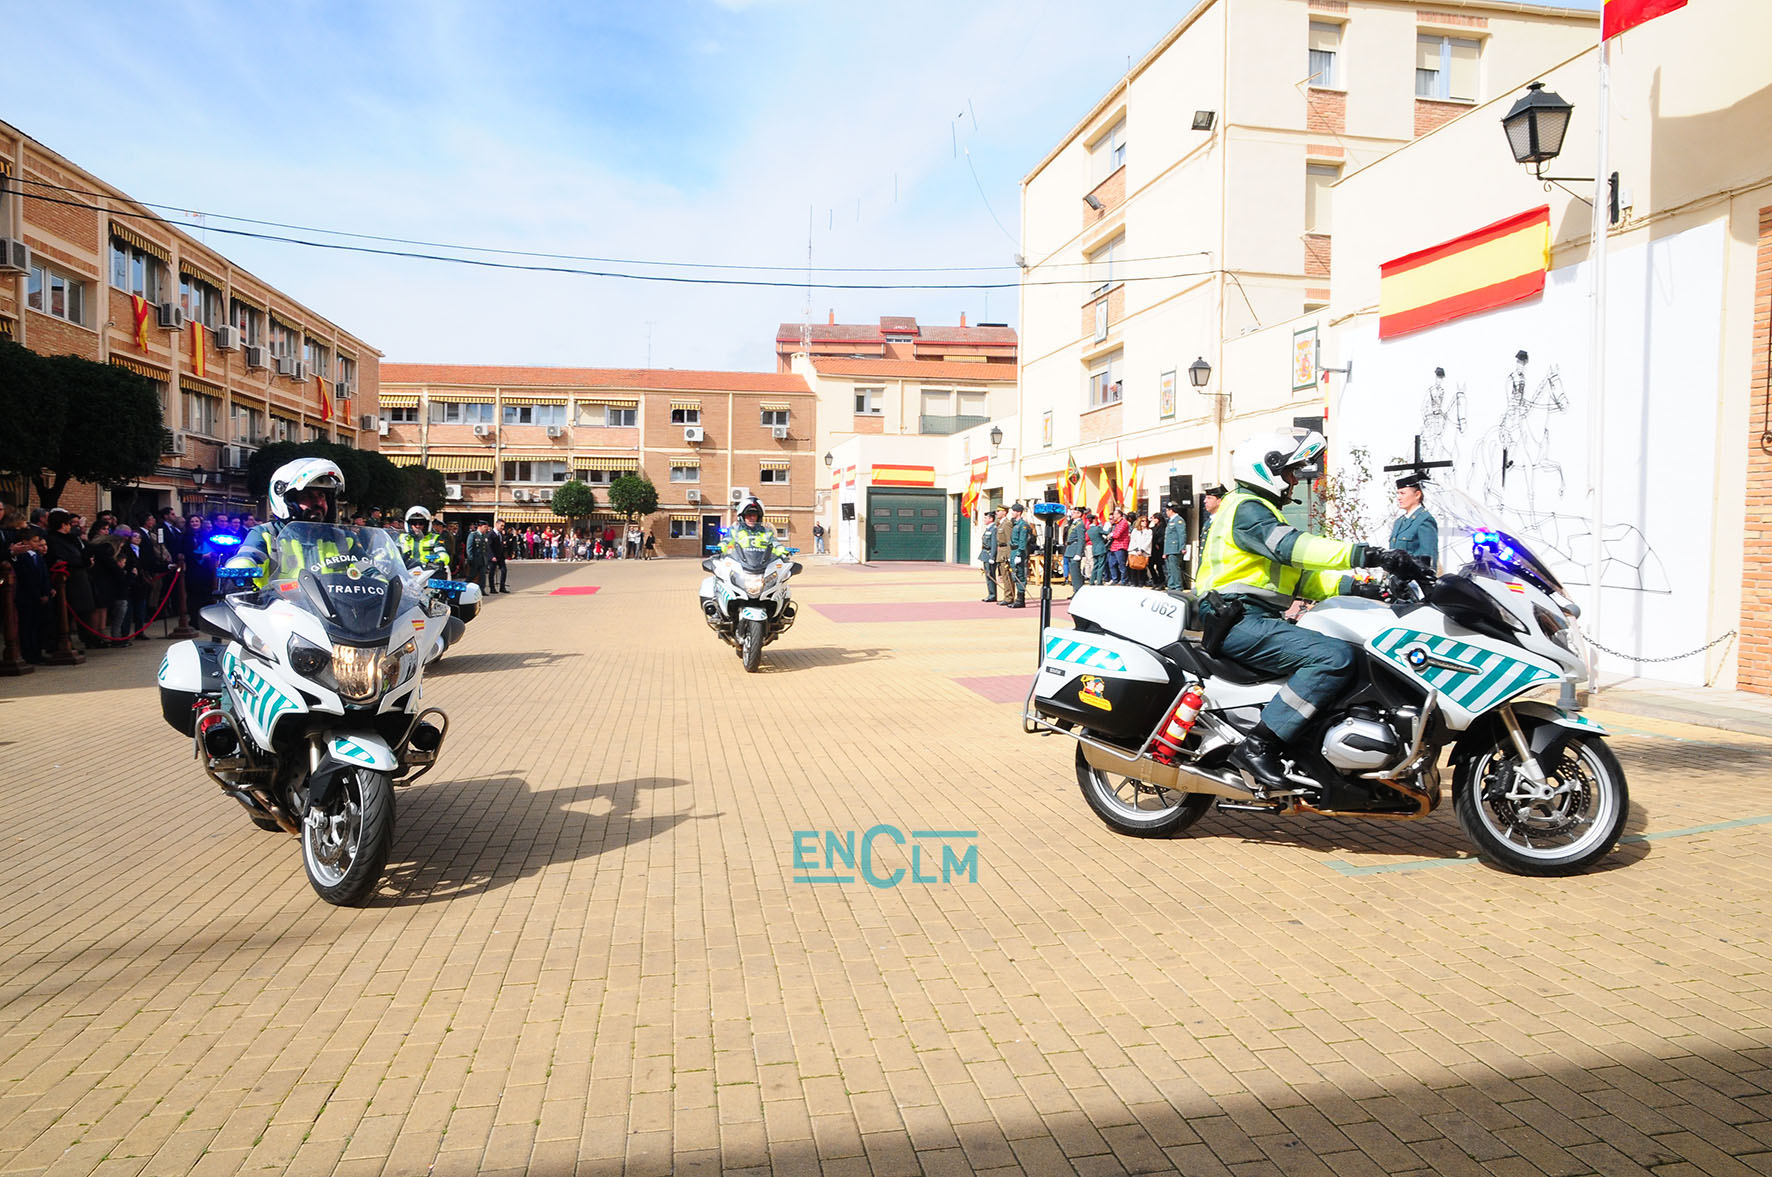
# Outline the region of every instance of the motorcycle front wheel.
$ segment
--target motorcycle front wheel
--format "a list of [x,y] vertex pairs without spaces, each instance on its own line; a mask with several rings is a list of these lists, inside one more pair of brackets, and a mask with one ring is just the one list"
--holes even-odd
[[739,622],[739,637],[740,653],[744,668],[748,672],[754,672],[758,669],[764,635],[764,623],[757,620],[749,620]]
[[303,822],[301,836],[304,864],[312,889],[326,902],[341,906],[361,906],[377,885],[390,853],[393,833],[394,801],[390,779],[385,773],[356,769],[341,782],[324,811],[311,810]]
[[1079,786],[1089,806],[1104,823],[1117,832],[1131,836],[1151,838],[1176,836],[1196,823],[1210,808],[1214,799],[1211,794],[1185,792],[1161,787],[1129,777],[1107,773],[1089,764],[1079,742],[1076,754],[1076,770]]
[[1581,734],[1562,741],[1544,757],[1549,789],[1541,794],[1517,772],[1518,761],[1513,742],[1504,735],[1488,749],[1458,766],[1454,787],[1454,809],[1460,825],[1485,860],[1514,873],[1537,876],[1562,876],[1579,872],[1609,853],[1621,835],[1630,810],[1626,778],[1614,755],[1600,738]]

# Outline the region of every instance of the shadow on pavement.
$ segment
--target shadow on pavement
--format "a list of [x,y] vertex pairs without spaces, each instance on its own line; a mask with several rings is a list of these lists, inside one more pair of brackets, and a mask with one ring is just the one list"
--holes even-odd
[[789,672],[827,666],[839,666],[878,660],[889,652],[883,648],[837,647],[772,647],[765,649],[758,673],[763,674]]
[[476,671],[516,669],[547,665],[569,658],[582,657],[578,652],[533,651],[499,651],[479,653],[447,653],[426,672],[427,678],[448,673],[466,673]]
[[[676,778],[646,777],[536,791],[521,776],[499,776],[475,780],[431,782],[396,793],[395,842],[377,894],[367,906],[386,907],[446,901],[497,889],[553,865],[593,857],[665,834],[692,815],[659,811],[646,794],[686,784]],[[719,818],[719,813],[695,814],[696,819]]]

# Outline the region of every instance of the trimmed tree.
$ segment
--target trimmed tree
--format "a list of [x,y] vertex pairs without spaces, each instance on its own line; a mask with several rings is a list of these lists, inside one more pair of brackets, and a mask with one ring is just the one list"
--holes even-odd
[[0,420],[8,423],[0,432],[0,470],[29,476],[37,472],[45,455],[51,453],[60,440],[66,412],[66,399],[46,387],[53,373],[41,356],[11,341],[0,341]]
[[644,476],[629,474],[616,479],[609,487],[608,498],[611,508],[621,514],[631,522],[634,517],[648,515],[656,511],[658,504],[658,493],[654,484]]
[[590,515],[596,509],[596,498],[591,488],[580,480],[572,480],[555,488],[551,501],[551,507],[554,514],[574,524]]
[[165,435],[159,398],[151,381],[122,368],[69,355],[41,358],[34,375],[29,364],[13,367],[35,381],[39,391],[29,409],[41,422],[34,431],[36,455],[19,455],[43,506],[55,508],[68,483],[74,480],[111,487],[130,483],[154,472],[162,453]]
[[406,506],[421,505],[434,512],[441,510],[446,503],[445,496],[446,482],[442,472],[419,466],[409,466],[395,467],[399,483],[399,500]]

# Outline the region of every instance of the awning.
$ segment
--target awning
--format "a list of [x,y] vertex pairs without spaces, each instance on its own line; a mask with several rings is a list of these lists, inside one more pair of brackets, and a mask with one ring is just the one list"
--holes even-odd
[[125,357],[111,356],[109,362],[113,365],[132,372],[148,379],[164,383],[169,381],[169,372],[164,369],[153,367]]
[[772,525],[785,527],[790,524],[790,517],[786,515],[776,514],[765,514],[765,521]]
[[490,395],[449,392],[441,393],[433,392],[430,396],[430,401],[435,402],[469,404],[492,404],[494,398]]
[[767,470],[785,470],[790,468],[790,459],[762,459],[759,463],[759,468]]
[[791,402],[761,402],[759,408],[763,411],[791,411]]
[[224,395],[224,388],[220,385],[184,373],[180,379],[181,390],[185,392],[215,397],[220,397]]
[[585,396],[578,398],[581,403],[616,407],[637,408],[639,398],[629,397]]
[[637,471],[639,467],[639,459],[634,457],[580,457],[572,458],[574,469],[591,470],[624,471]]
[[697,468],[701,465],[701,461],[700,457],[670,457],[669,462],[670,466],[674,467],[691,468]]
[[379,405],[384,408],[412,408],[418,405],[418,394],[397,394],[381,393],[379,397]]
[[506,395],[501,398],[502,403],[508,405],[566,405],[567,399],[564,394],[555,396],[516,396]]
[[698,523],[700,520],[700,515],[685,513],[672,513],[670,516],[671,521],[678,522],[694,522]]
[[413,454],[400,453],[398,454],[383,454],[391,463],[397,466],[411,466],[418,465],[420,461],[419,455]]
[[182,276],[192,277],[211,286],[219,293],[226,285],[225,281],[219,276],[187,259],[181,258],[179,268]]
[[494,459],[490,456],[431,455],[424,464],[431,469],[446,473],[480,472],[489,474],[493,472],[495,465]]
[[152,241],[124,225],[113,220],[111,227],[111,235],[125,244],[141,250],[165,263],[170,263],[170,253],[168,248]]
[[544,523],[563,524],[568,521],[550,510],[538,510],[526,508],[506,508],[501,506],[496,508],[498,520],[502,522],[525,523]]
[[673,410],[700,410],[700,400],[672,399],[669,403],[669,407]]

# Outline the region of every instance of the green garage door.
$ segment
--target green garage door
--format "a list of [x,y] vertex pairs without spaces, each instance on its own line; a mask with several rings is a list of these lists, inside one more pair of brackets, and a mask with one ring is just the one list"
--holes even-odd
[[904,491],[869,489],[868,496],[868,559],[872,561],[914,560],[939,562],[944,559],[946,533],[945,520],[945,496],[939,491]]

